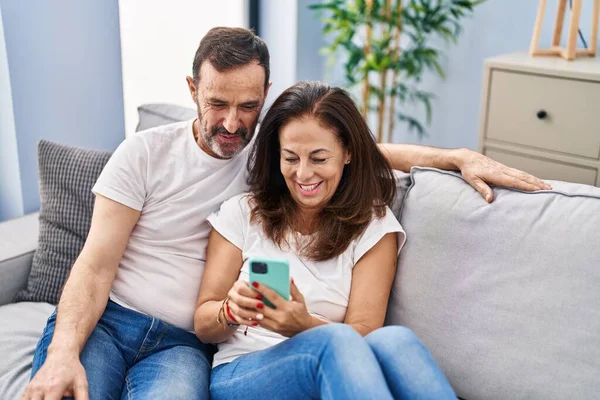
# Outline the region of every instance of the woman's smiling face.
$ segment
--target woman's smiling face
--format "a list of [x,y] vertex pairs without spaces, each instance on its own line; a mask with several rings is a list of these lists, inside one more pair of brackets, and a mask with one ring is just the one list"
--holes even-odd
[[290,121],[281,128],[279,133],[280,151],[280,169],[292,197],[302,211],[317,212],[323,208],[332,197],[340,182],[345,166],[350,160],[349,154],[342,146],[335,131],[324,127],[312,116]]

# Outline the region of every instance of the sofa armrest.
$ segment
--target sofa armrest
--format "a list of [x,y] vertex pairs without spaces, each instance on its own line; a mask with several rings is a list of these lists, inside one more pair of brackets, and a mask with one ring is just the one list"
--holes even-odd
[[38,213],[35,213],[0,223],[0,305],[11,303],[18,292],[26,286],[30,270],[34,252],[37,246],[39,225],[38,222]]

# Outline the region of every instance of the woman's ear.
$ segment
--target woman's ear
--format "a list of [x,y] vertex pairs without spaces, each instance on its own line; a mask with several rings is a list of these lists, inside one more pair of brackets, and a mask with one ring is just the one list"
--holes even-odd
[[350,164],[351,160],[351,157],[349,153],[347,151],[346,154],[345,164]]

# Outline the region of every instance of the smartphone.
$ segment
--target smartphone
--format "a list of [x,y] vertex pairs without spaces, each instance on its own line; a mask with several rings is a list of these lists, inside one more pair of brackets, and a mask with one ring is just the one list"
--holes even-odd
[[[251,258],[249,261],[249,274],[250,286],[253,282],[257,282],[268,287],[278,293],[283,298],[289,301],[290,297],[290,284],[289,265],[288,261],[283,259],[263,258]],[[273,304],[266,299],[263,299],[264,303],[271,308],[275,308]]]

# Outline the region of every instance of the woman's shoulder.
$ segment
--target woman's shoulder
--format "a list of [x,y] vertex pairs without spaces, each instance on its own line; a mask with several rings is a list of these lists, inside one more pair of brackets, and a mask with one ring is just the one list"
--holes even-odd
[[244,212],[250,212],[251,208],[252,196],[250,192],[243,192],[245,193],[238,194],[224,201],[221,206],[221,210],[234,208],[239,209]]
[[403,229],[399,221],[392,211],[387,205],[378,210],[373,207],[372,219],[359,239],[366,237],[364,236],[378,235],[382,233],[395,232],[403,232]]
[[383,221],[391,223],[399,226],[400,224],[397,218],[389,206],[385,205],[378,209],[374,207],[372,213],[372,217],[371,224],[376,223],[376,221]]
[[225,200],[224,204],[227,203],[233,203],[248,204],[251,198],[252,197],[250,192],[244,192],[235,195],[226,200]]
[[220,232],[236,226],[245,226],[250,222],[251,209],[249,205],[250,197],[249,193],[242,193],[229,198],[221,203],[220,207],[208,216],[207,220],[212,226]]
[[360,260],[365,253],[374,246],[388,233],[397,233],[398,251],[401,249],[404,243],[406,235],[400,223],[390,208],[386,206],[383,212],[378,213],[376,209],[373,210],[373,215],[369,224],[359,237],[355,240],[354,245],[351,250],[353,254],[352,259],[354,264]]

